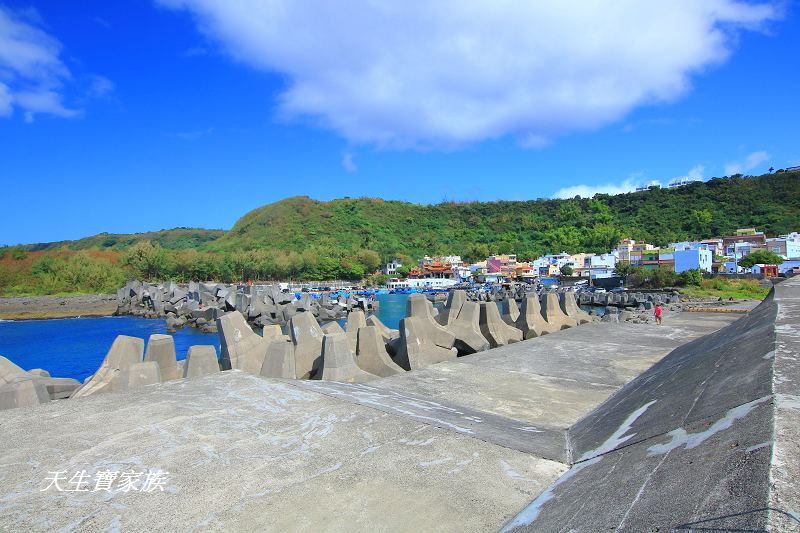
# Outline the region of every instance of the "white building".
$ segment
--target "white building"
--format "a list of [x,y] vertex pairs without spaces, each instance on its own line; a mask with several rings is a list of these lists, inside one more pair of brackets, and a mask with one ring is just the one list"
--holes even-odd
[[679,273],[694,269],[698,269],[705,272],[711,272],[712,268],[713,255],[710,250],[703,248],[697,248],[693,249],[676,249],[674,253],[674,258],[675,272]]
[[707,248],[707,246],[697,241],[684,241],[682,242],[670,243],[668,247],[676,251],[687,250],[693,250],[701,248]]
[[592,279],[613,277],[615,268],[617,263],[617,254],[613,253],[599,254],[594,254],[589,257],[589,274]]
[[446,278],[409,278],[403,281],[395,280],[387,282],[387,286],[389,289],[410,288],[426,289],[427,288],[446,288],[457,284],[457,280]]
[[794,232],[789,234],[780,236],[776,238],[770,238],[766,239],[766,249],[782,257],[786,260],[793,259],[800,259],[800,234]]
[[390,262],[384,265],[383,272],[385,275],[394,276],[398,268],[402,267],[402,263],[401,263],[395,259]]
[[472,277],[472,271],[470,267],[463,265],[455,266],[453,267],[453,271],[456,278],[460,279],[462,281],[469,281]]
[[446,263],[450,263],[454,268],[458,266],[462,266],[463,262],[461,256],[453,255],[449,256],[442,257],[442,261]]
[[687,177],[680,177],[682,178],[677,178],[668,184],[668,188],[675,188],[691,184],[695,181]]

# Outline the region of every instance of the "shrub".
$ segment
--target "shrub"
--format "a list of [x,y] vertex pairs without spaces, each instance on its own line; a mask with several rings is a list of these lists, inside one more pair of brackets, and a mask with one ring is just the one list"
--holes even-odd
[[682,272],[679,276],[681,286],[700,286],[703,280],[701,271],[698,269],[693,269]]
[[11,248],[11,255],[12,259],[17,260],[24,260],[27,256],[27,251],[21,246],[16,246]]

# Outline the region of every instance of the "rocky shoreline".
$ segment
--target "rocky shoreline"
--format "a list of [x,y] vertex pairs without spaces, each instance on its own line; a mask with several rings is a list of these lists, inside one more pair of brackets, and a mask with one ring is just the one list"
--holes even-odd
[[110,316],[115,314],[117,310],[117,295],[79,295],[66,297],[52,296],[33,296],[0,298],[0,319],[7,320],[35,320],[65,318]]

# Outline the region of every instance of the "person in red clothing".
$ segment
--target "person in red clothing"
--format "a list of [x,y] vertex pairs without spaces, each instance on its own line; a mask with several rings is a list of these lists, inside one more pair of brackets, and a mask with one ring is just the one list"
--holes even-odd
[[662,323],[662,316],[663,312],[662,308],[660,304],[656,304],[654,312],[654,314],[656,321],[657,325],[661,325]]

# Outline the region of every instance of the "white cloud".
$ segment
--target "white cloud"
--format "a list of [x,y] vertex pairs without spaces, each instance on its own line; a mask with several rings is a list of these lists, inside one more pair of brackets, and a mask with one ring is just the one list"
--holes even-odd
[[528,134],[523,136],[519,140],[519,145],[524,148],[533,149],[539,149],[547,147],[551,141],[547,137],[540,135],[532,134]]
[[597,194],[606,194],[613,195],[627,193],[635,191],[637,187],[654,185],[661,186],[661,182],[654,180],[646,182],[640,181],[633,177],[630,177],[620,183],[608,183],[592,185],[583,184],[561,188],[551,198],[572,198],[576,196],[580,196],[586,198],[590,198]]
[[705,167],[704,165],[697,165],[691,168],[687,174],[688,179],[695,181],[704,181]]
[[[623,181],[619,183],[608,183],[592,185],[583,184],[561,188],[551,198],[572,198],[577,195],[585,198],[589,198],[599,193],[613,195],[634,192],[638,187],[649,186],[657,186],[662,187],[663,183],[658,180],[648,180],[644,179],[644,173],[640,172],[631,175]],[[673,178],[669,183],[686,179],[693,181],[703,181],[705,178],[705,165],[699,164],[693,167],[684,175]]]
[[724,169],[726,175],[742,174],[752,170],[768,160],[772,156],[767,152],[762,150],[751,153],[742,160],[727,163]]
[[777,5],[739,0],[634,0],[565,2],[487,2],[456,0],[405,3],[386,0],[288,0],[220,2],[215,0],[155,0],[165,6],[190,11],[202,32],[220,43],[231,56],[249,66],[283,75],[288,83],[278,102],[280,112],[291,117],[312,117],[351,141],[393,147],[450,147],[510,135],[535,146],[563,133],[599,127],[620,119],[637,106],[673,100],[688,92],[692,75],[729,57],[738,31],[758,28],[779,16]]
[[88,95],[94,98],[101,98],[111,92],[114,88],[113,82],[104,76],[97,75],[92,77],[88,92]]
[[7,116],[11,114],[13,110],[13,98],[9,87],[4,84],[0,82],[0,116]]
[[0,115],[10,116],[15,108],[22,110],[27,122],[32,121],[35,113],[44,113],[62,117],[72,117],[80,114],[80,110],[67,107],[63,104],[60,90],[65,81],[70,80],[72,76],[69,70],[60,59],[61,43],[41,28],[41,21],[35,11],[13,12],[0,6]]
[[342,160],[341,162],[342,166],[346,172],[351,173],[355,172],[359,169],[355,163],[353,153],[346,152],[348,153],[343,154]]

